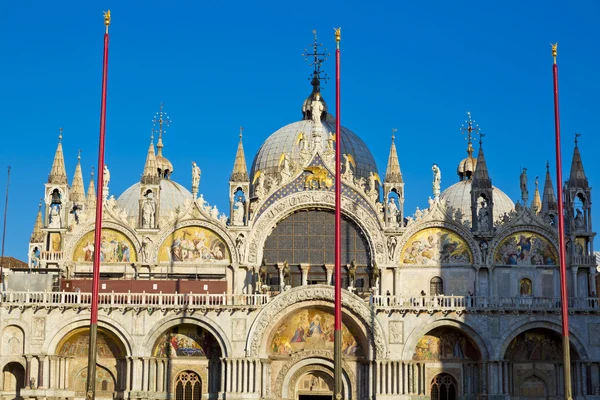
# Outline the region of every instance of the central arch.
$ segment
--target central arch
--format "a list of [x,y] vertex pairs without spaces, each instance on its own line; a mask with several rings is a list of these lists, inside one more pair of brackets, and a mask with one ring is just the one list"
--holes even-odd
[[[300,308],[305,308],[309,306],[317,306],[321,308],[331,308],[334,300],[334,287],[323,285],[297,287],[284,292],[276,297],[262,309],[250,328],[246,344],[246,353],[248,357],[266,356],[268,346],[266,338],[285,316]],[[347,291],[343,291],[342,302],[345,320],[351,322],[353,326],[359,329],[369,348],[364,350],[365,357],[369,359],[385,357],[386,351],[386,340],[379,322],[376,318],[372,320],[371,311],[361,298]]]

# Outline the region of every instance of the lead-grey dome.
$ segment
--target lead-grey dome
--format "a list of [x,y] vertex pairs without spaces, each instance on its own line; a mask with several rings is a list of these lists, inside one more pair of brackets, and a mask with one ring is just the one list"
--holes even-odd
[[[471,207],[471,190],[472,180],[466,180],[457,182],[442,192],[439,199],[455,209],[461,211],[465,219],[471,221],[472,212]],[[500,219],[505,213],[510,213],[514,208],[514,204],[510,198],[503,192],[499,189],[493,186],[493,220],[496,221]]]
[[[261,171],[261,173],[273,174],[279,172],[279,161],[282,153],[290,153],[293,159],[298,157],[300,150],[297,144],[298,135],[302,132],[308,140],[312,140],[313,122],[309,120],[302,120],[282,127],[267,138],[258,151],[254,159],[251,171],[251,180],[257,171]],[[341,150],[343,154],[351,154],[356,162],[356,169],[353,171],[355,176],[368,178],[370,172],[377,173],[377,167],[374,159],[370,151],[363,141],[355,134],[347,128],[341,127]],[[323,149],[327,149],[327,142],[330,135],[335,132],[335,120],[328,116],[327,120],[322,122],[323,127],[321,136]]]
[[[160,180],[160,215],[166,215],[175,208],[183,206],[188,198],[191,202],[193,199],[193,195],[183,186],[171,180],[165,179]],[[119,207],[127,211],[128,215],[136,217],[139,216],[139,206],[140,188],[141,184],[138,182],[130,187],[121,194],[117,201]]]

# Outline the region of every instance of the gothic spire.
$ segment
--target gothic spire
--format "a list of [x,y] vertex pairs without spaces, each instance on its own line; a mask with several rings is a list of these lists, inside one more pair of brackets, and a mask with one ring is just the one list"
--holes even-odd
[[557,206],[557,201],[554,190],[549,168],[549,164],[547,161],[546,170],[547,168],[543,192],[542,205],[542,212],[546,213],[552,211],[556,212],[558,207]]
[[243,127],[240,127],[239,141],[236,155],[234,165],[233,171],[230,177],[230,181],[241,182],[249,182],[249,180],[245,158],[243,145],[242,138]]
[[88,191],[86,201],[86,208],[89,209],[94,209],[96,206],[96,194],[94,180],[94,170],[92,166],[92,168],[90,182],[88,187]]
[[582,135],[576,133],[575,138],[575,144],[571,167],[570,176],[569,180],[568,185],[572,187],[588,187],[588,181],[585,175],[580,153],[578,147],[578,137]]
[[542,206],[539,189],[538,181],[538,177],[536,175],[535,183],[535,187],[534,196],[531,205],[531,209],[536,215],[540,213]]
[[82,204],[85,200],[84,184],[83,179],[81,164],[81,150],[79,150],[77,161],[77,165],[75,171],[71,187],[70,197],[73,202],[77,204]]
[[388,160],[385,178],[385,183],[402,183],[403,181],[398,159],[397,152],[395,144],[395,138],[394,134],[397,130],[393,128],[391,140],[392,138],[391,145]]
[[60,127],[59,139],[51,171],[48,178],[48,183],[55,184],[68,184],[68,182],[65,165],[62,146],[62,133],[63,129]]
[[482,145],[482,141],[481,137],[485,134],[480,134],[480,144],[473,181],[473,186],[482,187],[492,187],[491,180],[489,176],[486,162]]
[[40,199],[40,201],[37,215],[32,234],[30,238],[30,242],[33,243],[38,243],[43,242],[42,223],[42,199]]
[[143,173],[141,178],[141,182],[149,184],[158,183],[159,179],[158,171],[156,163],[155,150],[153,141],[155,136],[151,135],[151,138],[149,146],[146,160]]

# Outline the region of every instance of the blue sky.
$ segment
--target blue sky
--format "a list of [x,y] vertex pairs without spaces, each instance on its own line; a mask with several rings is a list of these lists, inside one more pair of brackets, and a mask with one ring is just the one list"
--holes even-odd
[[[312,29],[317,29],[321,41],[334,52],[333,26],[342,26],[342,123],[363,138],[375,156],[381,175],[385,170],[392,128],[397,128],[397,145],[405,182],[407,215],[425,206],[431,191],[431,163],[441,166],[443,189],[456,182],[456,165],[465,155],[466,144],[459,130],[469,110],[485,135],[484,147],[493,184],[518,201],[520,167],[528,167],[531,198],[536,174],[543,183],[546,160],[550,160],[553,179],[555,169],[551,42],[559,41],[560,90],[564,173],[568,177],[575,132],[581,133],[580,147],[590,186],[599,188],[600,170],[594,154],[600,145],[598,50],[600,2],[522,1],[367,2],[363,1],[297,2],[276,1],[166,2],[84,1],[45,2],[21,1],[4,5],[0,30],[3,44],[1,113],[3,145],[0,149],[0,205],[4,207],[7,165],[12,166],[5,255],[26,259],[27,245],[56,147],[59,127],[64,127],[63,143],[70,182],[80,148],[86,188],[91,168],[97,161],[103,30],[102,10],[111,8],[112,14],[108,93],[106,161],[111,171],[111,193],[117,195],[139,179],[143,169],[153,117],[162,101],[173,122],[164,139],[164,153],[174,164],[173,179],[190,188],[190,161],[195,160],[203,170],[200,190],[208,201],[225,211],[228,206],[228,179],[233,165],[240,124],[245,127],[244,141],[248,165],[261,144],[274,130],[301,118],[301,104],[311,90],[308,79],[311,69],[300,54],[312,41]],[[333,78],[322,90],[333,111],[335,86]],[[333,56],[323,67],[332,79],[335,73]],[[596,231],[600,226],[600,210],[594,210]]]

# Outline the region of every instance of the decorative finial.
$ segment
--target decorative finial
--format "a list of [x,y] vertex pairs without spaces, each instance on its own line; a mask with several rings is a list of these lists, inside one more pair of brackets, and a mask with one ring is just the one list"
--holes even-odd
[[550,168],[549,161],[547,161],[546,165],[547,173],[548,173]]
[[106,33],[108,33],[108,28],[110,24],[111,20],[111,14],[109,9],[108,11],[104,12],[104,22],[106,29]]
[[77,156],[78,162],[80,162],[81,158],[81,151],[83,150],[79,149],[78,152],[78,158]]
[[339,28],[334,28],[335,32],[336,49],[337,47],[339,50],[339,45],[341,38],[341,27],[337,27]]
[[59,129],[59,143],[63,142],[62,141],[62,135],[63,129],[61,126]]
[[39,207],[39,209],[40,211],[43,203],[43,198],[40,198]]
[[396,131],[397,133],[397,128],[392,128],[392,134],[391,139],[392,137],[392,142],[394,142],[395,136]]
[[552,55],[554,60],[554,64],[556,64],[557,50],[557,43],[553,44],[551,44],[552,50]]
[[575,143],[575,147],[578,147],[578,137],[579,137],[582,135],[578,133],[575,133],[575,137],[574,141]]
[[92,166],[91,169],[91,179],[93,179],[94,175],[94,166]]
[[163,133],[166,133],[166,129],[170,126],[171,121],[166,112],[163,111],[164,104],[162,101],[160,104],[160,110],[155,115],[154,119],[152,120],[153,124],[153,133],[158,132],[158,140],[161,147],[162,147],[162,137]]
[[322,63],[327,60],[330,55],[325,47],[322,51],[318,49],[324,45],[318,42],[317,31],[313,29],[314,41],[312,45],[311,44],[312,50],[311,54],[308,49],[311,47],[305,49],[302,55],[308,62],[310,57],[313,61],[308,65],[314,67],[312,77],[309,78],[314,86],[319,86],[320,81],[327,82],[328,78],[327,74],[321,71]]
[[465,124],[462,125],[461,130],[462,132],[467,134],[466,140],[468,141],[468,147],[467,151],[470,155],[473,152],[472,147],[473,136],[477,134],[481,136],[480,130],[478,126],[472,118],[470,111],[467,111],[467,120],[465,120]]
[[535,187],[537,191],[538,187],[539,176],[536,176],[535,181]]
[[243,130],[244,130],[243,126],[240,126],[240,130],[239,137],[241,140],[243,135]]
[[483,133],[479,133],[480,138],[479,142],[480,146],[481,149],[482,147],[482,138],[486,135]]

